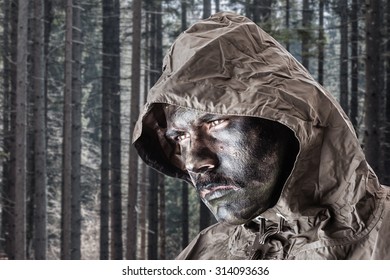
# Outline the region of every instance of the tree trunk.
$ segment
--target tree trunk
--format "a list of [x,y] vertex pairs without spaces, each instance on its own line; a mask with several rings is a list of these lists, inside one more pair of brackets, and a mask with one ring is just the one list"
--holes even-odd
[[385,70],[386,76],[386,112],[385,121],[386,125],[385,130],[385,139],[383,163],[383,179],[382,183],[386,185],[390,186],[390,172],[387,171],[390,170],[390,54],[390,41],[388,38],[390,38],[390,3],[387,1],[386,18],[386,34],[383,38],[387,38],[386,44],[385,45],[387,58],[386,56],[386,66]]
[[215,0],[215,11],[217,14],[220,10],[220,0]]
[[310,38],[311,30],[310,32],[311,14],[309,0],[303,0],[302,15],[302,22],[301,47],[302,65],[307,69],[309,69],[310,47]]
[[245,11],[245,16],[251,19],[252,17],[252,9],[251,5],[252,6],[251,2],[253,1],[250,0],[245,0],[245,7],[244,5]]
[[141,167],[142,172],[141,173],[141,179],[140,192],[139,190],[140,196],[139,202],[140,206],[139,221],[140,234],[140,238],[139,259],[144,260],[146,259],[146,244],[147,234],[146,213],[146,208],[147,198],[146,194],[147,186],[147,177],[148,179],[147,170],[148,170],[145,164],[142,164]]
[[324,49],[325,45],[324,28],[324,1],[326,0],[320,0],[319,3],[319,25],[318,46],[318,82],[322,85],[323,85],[324,75]]
[[364,149],[366,156],[368,162],[374,170],[379,174],[380,158],[380,113],[381,91],[379,78],[381,69],[380,52],[377,50],[381,43],[379,26],[381,26],[379,14],[380,8],[379,1],[375,0],[366,0],[366,61],[365,66],[366,84],[365,99],[364,103],[365,111],[365,117],[364,122],[365,126],[364,143]]
[[149,168],[149,177],[148,200],[148,257],[149,260],[157,260],[158,242],[158,211],[157,213],[158,205],[158,178],[159,176],[156,170]]
[[16,147],[15,152],[15,172],[14,176],[15,180],[15,259],[26,259],[26,156],[26,132],[27,118],[26,114],[27,110],[27,56],[28,42],[27,38],[28,30],[28,0],[19,0],[18,9],[18,24],[17,47],[17,67],[16,102],[16,116],[15,139],[15,143]]
[[[26,167],[26,250],[26,259],[31,259],[33,255],[32,248],[33,250],[34,234],[34,222],[35,188],[34,190],[35,182],[35,156],[34,117],[34,101],[35,97],[32,79],[29,78],[27,82],[28,83],[27,90],[27,104],[26,121],[27,119],[26,128]],[[34,62],[34,55],[33,44],[28,44],[29,62],[31,59],[32,65]],[[34,71],[33,67],[28,67],[28,77],[34,77],[33,71]],[[33,37],[30,31],[28,34],[28,41],[33,42]],[[29,26],[29,30],[34,31],[34,29]],[[34,26],[34,22],[32,22],[32,26]],[[28,9],[32,12],[34,10]]]
[[166,230],[165,226],[166,216],[165,195],[165,188],[164,177],[161,173],[159,176],[159,230],[158,228],[159,236],[159,259],[161,260],[165,260],[166,258]]
[[269,26],[265,23],[269,23],[269,21],[271,17],[271,12],[272,0],[268,0],[258,1],[254,0],[252,6],[252,20],[256,23],[260,25],[264,29],[270,29]]
[[71,146],[72,132],[72,61],[73,17],[73,0],[67,0],[66,7],[66,23],[65,56],[65,79],[64,102],[63,142],[62,191],[62,219],[61,252],[61,258],[66,260],[71,258],[71,178],[72,159],[71,154],[72,150]]
[[[141,0],[133,0],[133,20],[132,49],[132,71],[131,96],[130,135],[132,135],[139,115],[140,94],[141,94],[140,86],[141,72],[141,16],[142,6]],[[136,259],[137,255],[137,210],[138,178],[138,156],[136,151],[134,145],[130,144],[129,151],[129,179],[127,219],[127,246],[126,259]]]
[[[10,94],[9,99],[10,109],[9,114],[10,118],[8,139],[10,155],[8,174],[8,204],[6,208],[9,211],[6,213],[8,220],[8,224],[6,248],[7,254],[9,259],[15,259],[15,194],[15,178],[16,170],[15,172],[16,150],[15,134],[16,120],[16,102],[17,80],[17,68],[15,63],[10,63],[10,71],[9,75],[10,81]],[[10,43],[9,54],[10,61],[17,61],[18,23],[18,2],[13,0],[10,3],[10,28],[11,26],[10,35]]]
[[348,47],[349,49],[348,40],[348,1],[340,1],[338,4],[338,12],[340,16],[340,39],[341,37],[340,46],[340,104],[344,110],[347,115],[349,111],[349,98],[348,87],[349,83],[348,78]]
[[[158,219],[157,221],[158,213],[158,173],[153,169],[149,168],[149,184],[147,193],[148,201],[147,214],[148,212],[148,226],[147,249],[147,259],[157,259],[158,232]],[[155,1],[152,0],[148,9],[151,11],[150,18],[151,25],[150,26],[150,46],[149,51],[150,55],[149,60],[150,58],[150,84],[153,85],[155,84],[158,78],[156,74],[157,70],[156,59],[156,48],[157,50],[156,41],[156,15],[155,13],[156,5]]]
[[187,28],[187,2],[186,0],[182,0],[181,3],[181,30],[182,32],[186,30]]
[[[140,212],[139,217],[140,239],[140,246],[139,250],[140,254],[140,259],[145,260],[147,256],[147,219],[146,215],[147,209],[147,200],[148,178],[148,169],[145,163],[141,162],[141,184],[139,193],[140,197]],[[150,56],[149,52],[150,42],[150,32],[149,28],[150,22],[150,14],[146,12],[145,15],[145,37],[144,41],[145,51],[144,59],[146,64],[144,71],[144,93],[142,96],[142,103],[145,103],[147,98],[147,94],[149,87],[149,80]]]
[[102,107],[101,130],[101,163],[100,167],[101,173],[101,182],[100,186],[101,190],[100,199],[101,203],[100,210],[100,259],[105,260],[109,259],[109,215],[110,211],[109,202],[110,176],[110,126],[111,114],[110,110],[111,90],[111,73],[110,64],[111,58],[110,53],[111,41],[110,43],[111,33],[110,23],[112,10],[111,0],[104,0],[102,6],[103,23],[102,24],[102,53],[103,51],[102,60]]
[[[151,37],[150,46],[150,63],[151,67],[150,76],[150,81],[151,85],[155,84],[161,74],[162,66],[162,20],[160,11],[162,10],[161,6],[162,4],[160,0],[152,1],[150,9],[152,11],[151,18],[151,28],[150,33]],[[154,169],[149,169],[149,177],[148,200],[148,225],[149,223],[148,232],[148,259],[158,259],[158,189],[159,175]]]
[[184,249],[189,243],[189,211],[188,190],[188,185],[184,180],[182,183],[182,213],[181,217],[182,233],[182,249]]
[[77,260],[81,259],[81,204],[80,198],[81,194],[80,178],[81,160],[81,101],[82,97],[81,78],[82,41],[81,34],[81,2],[78,0],[73,0],[73,28],[72,37],[73,37],[72,50],[72,130],[71,134],[72,140],[71,146],[72,154],[71,158],[72,162],[71,183],[72,187],[71,192],[71,254],[71,259]]
[[44,50],[44,5],[43,0],[34,0],[34,51],[33,58],[34,64],[33,68],[34,102],[34,128],[35,132],[34,137],[35,149],[35,191],[35,208],[34,255],[35,260],[42,260],[46,259],[47,241],[47,191],[46,178],[47,174],[46,165],[46,110],[45,105],[46,101],[45,96],[45,73]]
[[351,15],[350,19],[351,23],[351,35],[350,39],[351,43],[351,90],[350,113],[350,118],[356,132],[358,133],[358,99],[359,93],[358,89],[359,77],[359,59],[358,52],[359,38],[358,21],[359,5],[358,0],[352,0]]
[[290,0],[286,0],[285,17],[285,24],[288,36],[287,34],[287,36],[285,44],[286,46],[286,50],[289,51],[290,51],[290,34],[289,36],[290,30]]
[[122,205],[121,182],[121,123],[120,118],[121,114],[120,89],[120,36],[119,32],[120,28],[120,7],[119,0],[113,0],[113,7],[112,21],[110,33],[112,33],[111,50],[111,73],[112,77],[111,90],[111,158],[111,197],[112,201],[111,210],[111,259],[123,259],[122,223]]
[[[53,20],[54,20],[53,9],[52,1],[48,0],[44,0],[44,33],[44,57],[47,58],[49,54],[49,50],[50,36],[52,28]],[[44,88],[45,92],[45,127],[47,131],[47,115],[48,99],[47,94],[48,96],[48,70],[49,60],[45,58],[45,76],[46,78],[44,82],[45,82]],[[46,138],[46,142],[47,144],[47,140]]]
[[205,19],[211,16],[211,0],[203,0],[203,19]]
[[[3,70],[3,102],[2,106],[3,128],[3,150],[4,154],[11,154],[11,130],[10,123],[11,101],[11,66],[10,61],[12,61],[10,47],[10,14],[11,12],[9,0],[4,0],[3,5],[3,12],[4,16],[3,23],[3,50],[2,54]],[[4,251],[9,259],[10,251],[9,245],[10,241],[9,234],[11,227],[12,216],[10,214],[12,210],[11,201],[10,166],[10,162],[8,158],[2,156],[2,196],[0,196],[1,200],[1,220],[0,243],[0,251]]]

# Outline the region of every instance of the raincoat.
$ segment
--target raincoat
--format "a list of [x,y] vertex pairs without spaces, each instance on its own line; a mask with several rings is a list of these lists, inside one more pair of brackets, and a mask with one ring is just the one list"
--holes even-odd
[[162,76],[150,91],[147,101],[136,125],[133,141],[139,154],[147,164],[167,175],[190,181],[188,174],[177,167],[178,156],[165,137],[166,123],[161,104],[171,104],[214,114],[249,116],[263,118],[281,123],[292,130],[299,143],[299,149],[294,166],[287,180],[277,203],[248,224],[236,226],[218,223],[202,231],[177,258],[186,259],[390,259],[390,193],[387,187],[381,186],[376,175],[367,163],[351,123],[335,99],[311,77],[305,68],[275,40],[247,18],[230,13],[219,13],[193,25],[178,37],[164,59]]

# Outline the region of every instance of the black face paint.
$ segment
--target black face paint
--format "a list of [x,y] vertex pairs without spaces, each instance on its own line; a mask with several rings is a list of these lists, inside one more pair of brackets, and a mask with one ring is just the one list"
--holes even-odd
[[227,116],[211,114],[180,108],[171,105],[166,108],[167,130],[167,136],[179,146],[181,159],[200,197],[214,214],[218,220],[233,224],[242,224],[265,211],[275,203],[279,196],[284,182],[280,182],[287,143],[287,133],[291,133],[288,129],[277,123],[254,117]]

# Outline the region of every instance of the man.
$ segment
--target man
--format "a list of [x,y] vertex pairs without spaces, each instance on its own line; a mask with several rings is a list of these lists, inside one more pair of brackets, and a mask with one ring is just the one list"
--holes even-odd
[[140,155],[146,163],[167,175],[183,179],[193,184],[202,200],[216,216],[218,223],[202,231],[177,258],[180,259],[390,259],[390,237],[389,190],[382,186],[366,161],[350,122],[338,104],[281,45],[247,18],[229,13],[219,13],[192,26],[178,38],[165,57],[163,75],[149,93],[147,103],[134,131],[134,143]]

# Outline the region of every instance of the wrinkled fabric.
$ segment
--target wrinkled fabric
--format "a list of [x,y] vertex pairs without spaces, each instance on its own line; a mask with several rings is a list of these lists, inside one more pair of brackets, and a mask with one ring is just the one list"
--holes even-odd
[[[190,181],[188,174],[179,167],[180,159],[177,152],[165,138],[166,122],[162,108],[165,103],[215,114],[247,116],[263,118],[278,122],[290,128],[299,142],[299,151],[293,169],[284,186],[278,202],[259,217],[260,223],[236,226],[219,223],[201,232],[178,257],[178,259],[249,259],[255,257],[265,259],[390,259],[390,193],[388,188],[381,186],[376,175],[367,163],[351,123],[335,99],[275,40],[247,18],[230,13],[219,13],[207,19],[195,24],[179,36],[165,57],[162,76],[149,92],[147,102],[137,122],[133,137],[134,144],[143,160],[152,167],[167,175]],[[276,229],[282,218],[284,225]]]

